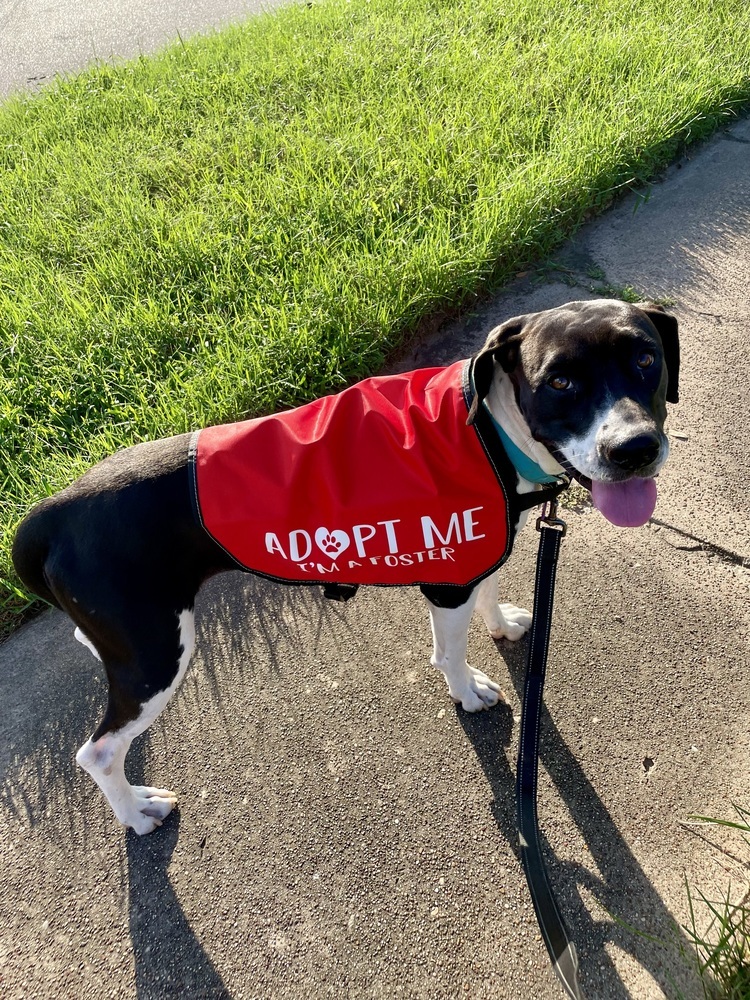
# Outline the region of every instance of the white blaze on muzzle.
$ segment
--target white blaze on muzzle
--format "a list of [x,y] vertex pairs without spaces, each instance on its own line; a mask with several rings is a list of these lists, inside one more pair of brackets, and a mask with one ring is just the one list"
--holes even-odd
[[[570,439],[559,449],[567,460],[583,475],[590,479],[593,504],[607,520],[619,527],[636,527],[645,524],[653,514],[657,498],[657,491],[654,477],[668,456],[668,443],[665,435],[655,428],[645,414],[641,416],[636,405],[623,410],[622,401],[614,402],[610,399],[597,414],[585,435]],[[658,439],[658,455],[641,468],[645,475],[640,475],[637,466],[632,472],[613,460],[612,456],[638,436],[645,436],[644,431]]]

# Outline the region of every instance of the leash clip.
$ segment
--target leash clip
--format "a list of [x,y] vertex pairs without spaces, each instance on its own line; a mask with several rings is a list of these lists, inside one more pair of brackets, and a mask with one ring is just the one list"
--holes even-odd
[[558,503],[556,497],[543,504],[541,514],[536,521],[536,530],[541,531],[543,526],[556,530],[560,532],[561,538],[565,536],[567,531],[567,523],[563,520],[557,517]]

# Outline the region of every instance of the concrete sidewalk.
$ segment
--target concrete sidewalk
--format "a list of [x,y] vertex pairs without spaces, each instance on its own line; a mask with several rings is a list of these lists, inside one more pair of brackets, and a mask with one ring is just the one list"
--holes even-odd
[[[454,708],[430,659],[428,617],[417,592],[364,591],[347,607],[232,574],[213,580],[200,599],[198,652],[179,697],[131,754],[131,779],[173,787],[182,805],[156,834],[141,840],[118,827],[89,778],[75,768],[72,757],[100,716],[104,690],[98,667],[60,613],[45,614],[0,647],[0,881],[0,979],[3,997],[234,998],[477,998],[557,1000],[562,994],[548,967],[515,849],[513,787],[524,645],[495,644],[475,625],[469,658],[505,684],[514,706],[472,717]],[[669,297],[680,322],[683,350],[682,401],[671,413],[673,456],[660,479],[659,528],[617,531],[583,501],[571,510],[560,570],[541,755],[540,816],[554,885],[580,952],[583,989],[589,1000],[649,999],[702,994],[679,949],[688,916],[684,880],[713,897],[748,882],[739,837],[680,825],[692,812],[730,817],[732,801],[748,804],[750,573],[750,529],[743,496],[750,421],[746,371],[750,332],[750,123],[743,121],[720,134],[644,196],[633,196],[584,231],[558,255],[550,280],[526,279],[416,351],[413,364],[453,361],[476,350],[490,326],[501,318],[630,284],[646,297]],[[501,577],[502,599],[531,605],[535,538],[529,529]]]

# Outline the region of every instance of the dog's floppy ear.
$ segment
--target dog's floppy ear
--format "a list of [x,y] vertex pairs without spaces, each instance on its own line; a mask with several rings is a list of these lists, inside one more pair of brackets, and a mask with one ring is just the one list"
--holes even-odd
[[677,320],[674,316],[666,312],[662,306],[649,302],[637,303],[637,308],[641,309],[648,317],[659,333],[663,348],[668,377],[666,398],[669,403],[677,403],[679,399],[679,376],[680,356]]
[[494,371],[494,360],[498,361],[504,371],[509,372],[515,368],[518,362],[519,348],[522,330],[526,320],[525,315],[508,320],[490,332],[482,349],[476,356],[473,369],[475,393],[466,423],[473,424],[479,406],[490,390]]

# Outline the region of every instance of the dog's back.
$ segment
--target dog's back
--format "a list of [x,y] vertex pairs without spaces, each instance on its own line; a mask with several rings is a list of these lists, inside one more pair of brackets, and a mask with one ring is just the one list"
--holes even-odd
[[[154,565],[170,567],[170,575],[181,577],[180,556],[186,545],[204,544],[205,558],[198,567],[191,559],[191,575],[203,578],[217,560],[216,570],[224,567],[221,555],[195,524],[191,511],[187,465],[189,435],[185,434],[166,439],[135,445],[103,460],[56,496],[43,499],[21,522],[14,541],[11,557],[18,576],[31,591],[77,619],[80,605],[86,595],[76,592],[84,579],[97,590],[105,579],[117,578],[119,590],[134,592],[153,586],[147,554],[159,552]],[[201,579],[190,580],[190,585],[200,586]]]

